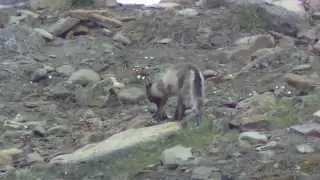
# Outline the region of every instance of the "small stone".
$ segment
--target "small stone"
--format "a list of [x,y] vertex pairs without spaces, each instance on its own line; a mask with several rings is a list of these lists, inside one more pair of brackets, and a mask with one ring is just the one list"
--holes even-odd
[[316,111],[314,114],[313,112],[313,116],[320,118],[320,110]]
[[24,123],[16,122],[12,120],[5,120],[3,124],[3,128],[9,130],[22,130],[26,128],[25,124]]
[[309,123],[307,124],[297,125],[290,127],[290,129],[288,130],[295,132],[305,135],[311,136],[320,137],[320,124],[316,123]]
[[34,31],[38,33],[39,35],[48,40],[54,40],[55,36],[52,34],[43,29],[39,28],[34,28]]
[[34,135],[41,137],[44,137],[46,135],[46,131],[43,127],[39,125],[36,125],[32,128],[33,130]]
[[102,30],[104,35],[109,36],[111,36],[113,33],[111,30],[104,28]]
[[267,143],[268,139],[269,138],[265,135],[258,132],[252,131],[248,131],[250,132],[245,132],[240,134],[239,137],[239,141],[246,140],[244,141],[248,141],[252,144],[265,143]]
[[275,43],[275,42],[274,38],[270,35],[252,35],[254,36],[249,36],[241,38],[235,41],[234,45],[235,45],[238,47],[233,50],[229,52],[229,57],[231,58],[233,57],[238,59],[239,58],[244,58],[246,59],[250,57],[251,55],[252,54],[261,49],[274,47]]
[[297,145],[296,148],[298,152],[303,153],[313,153],[315,150],[313,147],[307,144],[299,144],[301,145]]
[[51,66],[47,65],[45,65],[44,64],[43,69],[46,69],[48,73],[55,71],[55,68]]
[[36,102],[24,102],[24,106],[28,108],[33,108],[38,107],[38,103]]
[[53,135],[59,137],[64,137],[66,135],[70,133],[69,129],[65,128],[67,127],[61,126],[56,126],[54,127],[53,127],[48,130],[48,134]]
[[290,71],[294,72],[299,71],[303,71],[312,69],[312,68],[311,64],[303,64],[299,65],[295,67]]
[[57,56],[53,54],[51,54],[50,53],[49,58],[57,58]]
[[122,33],[118,32],[114,35],[113,40],[121,43],[125,45],[127,45],[131,44],[131,40],[123,35]]
[[129,88],[121,89],[118,94],[119,99],[124,102],[131,103],[136,103],[145,98],[145,93],[142,89],[135,87],[131,87],[133,88]]
[[193,156],[191,150],[191,148],[187,148],[180,145],[178,145],[168,149],[164,150],[162,153],[162,160],[164,165],[168,168],[173,169],[189,160],[194,157]]
[[204,77],[206,78],[215,77],[217,74],[217,72],[211,69],[205,69],[203,72]]
[[30,163],[44,162],[44,158],[38,153],[36,152],[34,152],[27,155],[27,162]]
[[79,70],[74,72],[68,80],[67,82],[69,83],[82,85],[85,86],[90,82],[96,82],[100,81],[100,77],[99,74],[94,71],[90,69],[81,69]]
[[160,3],[152,5],[150,5],[150,7],[159,8],[169,9],[173,9],[179,7],[180,5],[180,4],[172,2],[160,2]]
[[186,17],[193,17],[198,15],[199,14],[197,10],[192,8],[185,8],[187,9],[183,9],[179,11],[178,10],[178,14],[182,15]]
[[74,71],[75,73],[75,69],[70,65],[63,65],[61,66],[57,68],[56,67],[56,71],[60,74],[64,76],[70,76]]
[[24,14],[25,14],[32,17],[32,18],[36,19],[40,17],[40,15],[36,13],[26,9],[21,9],[17,12]]
[[47,78],[48,78],[48,72],[47,70],[43,68],[38,68],[40,69],[35,70],[33,74],[31,76],[31,81],[36,82],[38,82]]
[[[215,168],[209,167],[202,166],[198,167],[195,167],[192,171],[191,180],[206,180],[210,179],[210,177],[214,169]],[[221,178],[221,173],[220,176]],[[219,180],[218,178],[217,180]]]
[[173,41],[172,40],[171,38],[170,38],[165,38],[158,41],[159,44],[168,44]]
[[269,141],[267,144],[256,147],[257,152],[258,151],[262,151],[269,150],[278,146],[279,144],[279,142],[275,141]]

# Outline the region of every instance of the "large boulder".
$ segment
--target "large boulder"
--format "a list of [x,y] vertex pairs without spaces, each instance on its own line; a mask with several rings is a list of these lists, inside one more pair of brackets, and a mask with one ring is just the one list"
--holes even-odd
[[0,27],[0,53],[22,53],[20,54],[28,53],[32,53],[39,50],[40,48],[44,46],[45,42],[45,41],[40,35],[30,28],[22,25],[11,25],[2,29]]
[[265,26],[264,28],[268,30],[270,30],[282,33],[286,35],[296,37],[298,32],[306,27],[308,27],[308,21],[307,21],[299,14],[295,12],[291,11],[288,10],[282,7],[267,3],[263,0],[228,0],[232,7],[236,9],[243,9],[245,5],[247,9],[249,6],[258,16],[260,20],[264,22]]
[[157,141],[162,138],[169,136],[176,133],[180,131],[181,127],[179,123],[175,122],[166,123],[153,126],[134,129],[129,129],[114,135],[100,142],[96,143],[89,144],[79,149],[72,153],[57,156],[50,160],[50,164],[59,164],[76,163],[88,161],[91,161],[98,158],[102,158],[106,159],[115,158],[119,155],[126,152],[131,149],[139,145]]

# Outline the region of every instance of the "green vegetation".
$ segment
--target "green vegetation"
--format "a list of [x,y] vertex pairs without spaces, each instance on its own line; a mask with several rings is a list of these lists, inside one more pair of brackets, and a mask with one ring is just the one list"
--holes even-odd
[[85,164],[69,165],[49,166],[36,169],[31,169],[17,170],[17,172],[13,172],[6,178],[9,180],[13,179],[20,180],[33,180],[38,178],[51,179],[56,179],[60,178],[67,179],[82,179],[91,178],[98,175],[102,175],[105,177],[112,177],[124,174],[133,174],[143,170],[147,165],[158,163],[160,159],[162,151],[179,144],[183,145],[187,147],[191,147],[195,150],[200,150],[204,149],[215,141],[225,140],[229,141],[234,139],[237,137],[230,134],[218,135],[212,131],[211,120],[207,119],[200,129],[185,128],[179,133],[153,143],[143,144],[122,156],[112,161],[100,159],[99,161],[89,162]]
[[302,97],[288,98],[274,101],[276,103],[268,102],[260,105],[258,108],[261,114],[265,114],[269,122],[276,125],[280,127],[287,127],[298,123],[307,120],[308,117],[311,117],[314,112],[318,110],[317,104],[318,105],[320,101],[320,95],[318,94],[313,94],[306,96]]

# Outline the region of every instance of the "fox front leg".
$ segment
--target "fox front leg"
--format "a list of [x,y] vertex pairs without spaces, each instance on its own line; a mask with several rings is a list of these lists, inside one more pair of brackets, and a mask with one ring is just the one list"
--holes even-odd
[[153,116],[153,118],[157,121],[162,121],[168,119],[168,117],[164,109],[164,107],[167,102],[168,98],[166,97],[164,97],[160,99],[156,102],[157,107],[157,111],[156,112]]

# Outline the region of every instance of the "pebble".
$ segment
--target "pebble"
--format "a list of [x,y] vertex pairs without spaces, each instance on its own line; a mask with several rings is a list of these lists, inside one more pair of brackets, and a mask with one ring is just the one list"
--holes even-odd
[[182,15],[186,17],[193,17],[198,15],[199,13],[196,9],[190,8],[185,8],[187,9],[183,9],[179,11],[178,10],[178,14]]
[[131,40],[122,34],[123,33],[118,32],[116,33],[115,34],[113,38],[113,40],[121,43],[125,45],[129,45],[131,42]]
[[64,137],[67,133],[68,135],[69,131],[66,127],[62,126],[55,126],[53,127],[48,130],[48,134],[49,134],[59,137]]
[[172,40],[171,38],[170,38],[165,38],[158,41],[159,44],[168,44],[173,41]]
[[263,143],[267,143],[268,139],[269,138],[265,135],[255,131],[248,131],[250,132],[245,132],[240,134],[239,136],[239,140],[240,142],[243,141],[248,141],[252,144]]
[[46,135],[46,131],[43,127],[39,125],[36,125],[32,128],[33,130],[34,135],[41,137],[44,137]]
[[63,65],[61,66],[57,68],[56,67],[56,71],[60,74],[64,76],[70,76],[74,71],[75,73],[75,69],[70,65]]
[[189,160],[194,157],[193,156],[191,150],[191,148],[187,148],[181,145],[178,145],[171,148],[167,149],[162,152],[162,161],[165,166],[170,169],[173,169]]
[[47,78],[48,78],[48,72],[47,70],[43,68],[38,68],[40,69],[35,70],[33,74],[31,76],[31,81],[36,82],[38,82]]
[[90,69],[80,69],[80,70],[73,72],[71,76],[68,80],[67,82],[73,84],[86,85],[90,82],[96,82],[100,81],[100,77],[99,74],[94,71]]
[[297,145],[296,148],[298,152],[303,153],[313,153],[315,150],[313,147],[307,144],[299,144],[301,145]]
[[47,31],[43,29],[39,28],[34,28],[34,31],[38,33],[40,34],[38,35],[40,35],[44,38],[48,40],[54,40],[55,36]]

